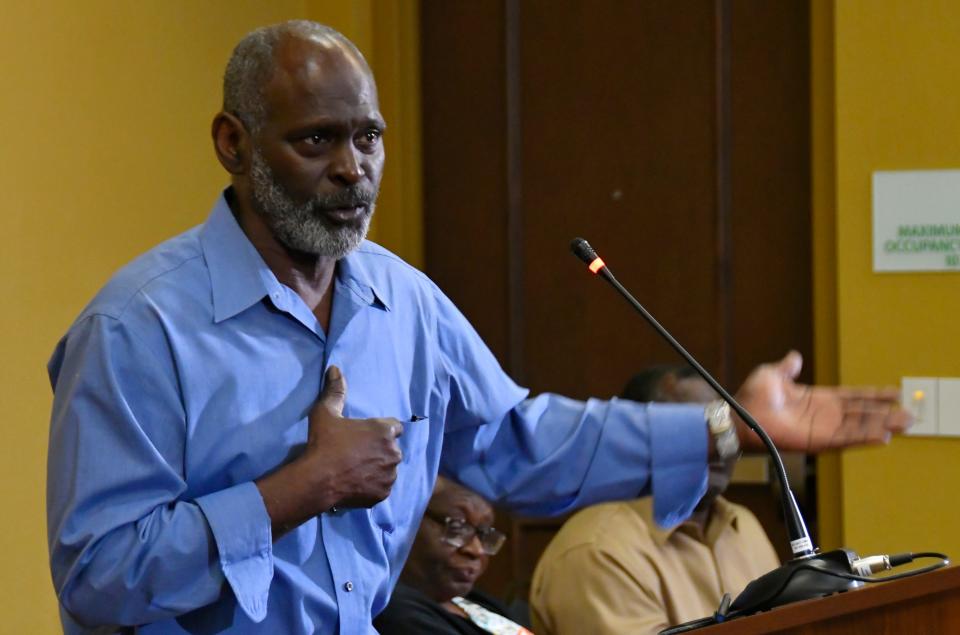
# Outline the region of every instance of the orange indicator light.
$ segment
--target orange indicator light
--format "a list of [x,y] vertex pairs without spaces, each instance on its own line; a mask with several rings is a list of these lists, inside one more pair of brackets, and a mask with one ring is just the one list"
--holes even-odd
[[605,265],[605,264],[601,258],[597,257],[589,264],[589,268],[591,272],[595,274],[599,272]]

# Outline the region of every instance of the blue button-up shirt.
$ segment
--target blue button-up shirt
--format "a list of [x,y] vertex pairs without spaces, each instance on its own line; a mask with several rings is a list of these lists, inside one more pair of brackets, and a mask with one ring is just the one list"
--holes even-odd
[[[374,633],[370,619],[384,608],[410,547],[439,470],[493,501],[533,515],[561,513],[596,501],[654,492],[658,521],[671,526],[689,515],[706,484],[706,435],[702,408],[695,406],[648,406],[626,401],[575,401],[549,394],[531,398],[508,378],[468,322],[428,278],[384,249],[368,241],[337,264],[328,333],[294,291],[280,283],[245,236],[222,196],[206,223],[155,248],[121,270],[89,304],[58,345],[48,367],[54,391],[48,470],[48,531],[53,576],[67,633],[88,632],[96,625],[136,625],[141,633]],[[275,541],[255,480],[296,456],[306,441],[308,414],[328,365],[339,365],[348,382],[345,417],[427,417],[407,424],[399,442],[404,456],[389,498],[369,509],[335,510],[311,519]]]

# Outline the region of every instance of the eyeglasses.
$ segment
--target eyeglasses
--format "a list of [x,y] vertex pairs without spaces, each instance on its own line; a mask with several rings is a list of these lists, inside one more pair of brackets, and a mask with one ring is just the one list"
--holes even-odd
[[444,526],[444,533],[441,539],[446,543],[457,548],[461,548],[472,540],[474,536],[478,537],[484,553],[488,555],[495,555],[502,547],[506,539],[506,535],[493,527],[485,527],[479,528],[474,526],[462,519],[439,515],[427,510],[424,516]]

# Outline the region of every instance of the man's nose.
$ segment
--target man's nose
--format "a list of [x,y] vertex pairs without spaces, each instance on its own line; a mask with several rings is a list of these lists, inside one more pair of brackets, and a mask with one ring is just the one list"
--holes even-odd
[[351,141],[347,141],[338,145],[331,159],[329,170],[329,175],[332,180],[344,185],[353,185],[360,181],[365,175],[357,149]]
[[483,557],[484,552],[480,538],[476,533],[461,547],[461,551],[476,558]]

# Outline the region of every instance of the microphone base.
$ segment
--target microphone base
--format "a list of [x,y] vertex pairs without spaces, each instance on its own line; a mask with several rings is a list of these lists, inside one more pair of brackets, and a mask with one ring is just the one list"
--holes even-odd
[[851,565],[858,555],[846,548],[832,551],[795,559],[788,562],[751,582],[730,606],[729,614],[748,615],[798,601],[821,597],[862,587],[862,582],[842,578],[830,573],[836,573],[849,575],[854,574]]

